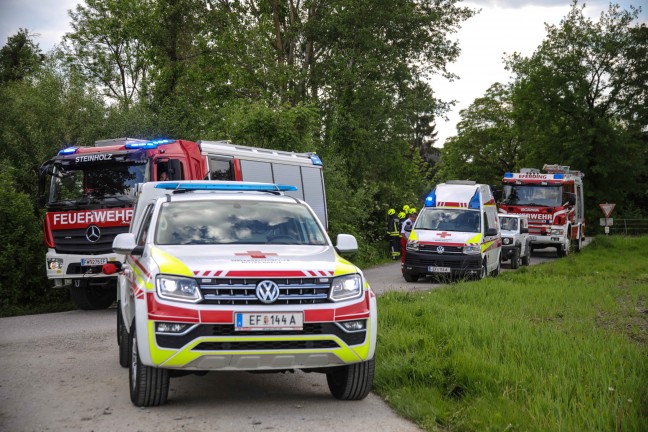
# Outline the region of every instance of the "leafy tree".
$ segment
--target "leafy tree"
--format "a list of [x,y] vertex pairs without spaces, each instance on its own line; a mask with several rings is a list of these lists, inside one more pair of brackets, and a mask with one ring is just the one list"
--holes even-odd
[[500,184],[503,172],[512,171],[517,167],[522,156],[518,134],[514,122],[511,95],[511,86],[495,83],[489,88],[484,96],[475,100],[467,109],[460,112],[461,119],[457,126],[458,134],[446,141],[442,153],[442,159],[436,179],[441,181],[452,179],[468,179],[489,184]]
[[0,85],[12,81],[18,81],[33,74],[40,66],[44,59],[38,44],[34,42],[32,36],[27,29],[20,28],[18,33],[8,38],[7,43],[0,51]]
[[645,131],[648,127],[646,112],[648,62],[645,55],[648,44],[645,24],[633,24],[638,16],[637,10],[623,11],[615,4],[595,22],[584,16],[583,9],[574,0],[571,10],[558,26],[547,26],[547,36],[536,52],[528,59],[516,54],[508,58],[508,66],[517,75],[513,93],[514,118],[520,134],[520,143],[524,156],[522,163],[529,166],[541,166],[545,163],[560,163],[585,172],[590,209],[595,208],[596,202],[609,201],[625,203],[630,191],[637,190],[637,181],[646,170],[647,162]]

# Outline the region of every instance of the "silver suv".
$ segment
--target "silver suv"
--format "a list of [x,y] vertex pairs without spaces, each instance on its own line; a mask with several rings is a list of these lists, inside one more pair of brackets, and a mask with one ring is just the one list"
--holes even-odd
[[510,269],[516,269],[521,265],[529,265],[531,253],[530,239],[528,233],[528,219],[526,215],[520,215],[498,214],[502,239],[502,253],[501,258],[502,262],[510,261]]

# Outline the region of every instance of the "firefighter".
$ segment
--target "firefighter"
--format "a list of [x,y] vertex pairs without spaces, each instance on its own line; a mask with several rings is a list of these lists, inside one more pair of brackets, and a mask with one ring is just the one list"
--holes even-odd
[[401,254],[400,235],[401,223],[399,217],[396,213],[395,209],[391,208],[388,212],[387,232],[389,241],[391,257],[393,260],[397,260]]
[[406,247],[408,239],[410,235],[411,229],[408,231],[405,229],[408,227],[412,228],[417,217],[417,213],[415,208],[408,208],[408,212],[407,219],[403,222],[402,227],[400,232],[401,238],[401,246],[402,250],[401,255],[401,261],[403,265],[405,260]]

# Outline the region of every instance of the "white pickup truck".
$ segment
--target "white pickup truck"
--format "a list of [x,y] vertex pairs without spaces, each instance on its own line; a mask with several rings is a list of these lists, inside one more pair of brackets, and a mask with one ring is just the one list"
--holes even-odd
[[510,269],[516,269],[523,265],[529,265],[531,253],[530,238],[528,232],[528,219],[526,215],[521,215],[502,214],[498,215],[502,239],[502,253],[501,258],[502,262],[510,261]]
[[129,367],[130,397],[135,406],[154,406],[166,403],[170,377],[210,371],[232,371],[283,372],[297,369],[325,373],[330,391],[335,398],[345,400],[362,400],[372,389],[377,331],[376,297],[360,269],[339,255],[356,251],[358,246],[354,236],[339,234],[335,247],[314,211],[303,200],[283,194],[296,187],[261,183],[202,181],[144,183],[140,189],[129,234],[118,234],[113,243],[114,252],[127,256],[125,262],[113,267],[113,271],[119,271],[117,327],[120,365]]

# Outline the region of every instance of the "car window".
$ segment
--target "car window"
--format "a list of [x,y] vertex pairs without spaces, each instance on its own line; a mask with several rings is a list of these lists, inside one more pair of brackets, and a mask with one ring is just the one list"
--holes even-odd
[[297,203],[282,203],[262,201],[238,201],[234,200],[222,201],[206,200],[202,201],[168,202],[163,203],[158,218],[156,226],[155,243],[161,245],[220,244],[282,244],[305,245],[327,245],[326,236],[315,220],[315,216],[304,205]]

